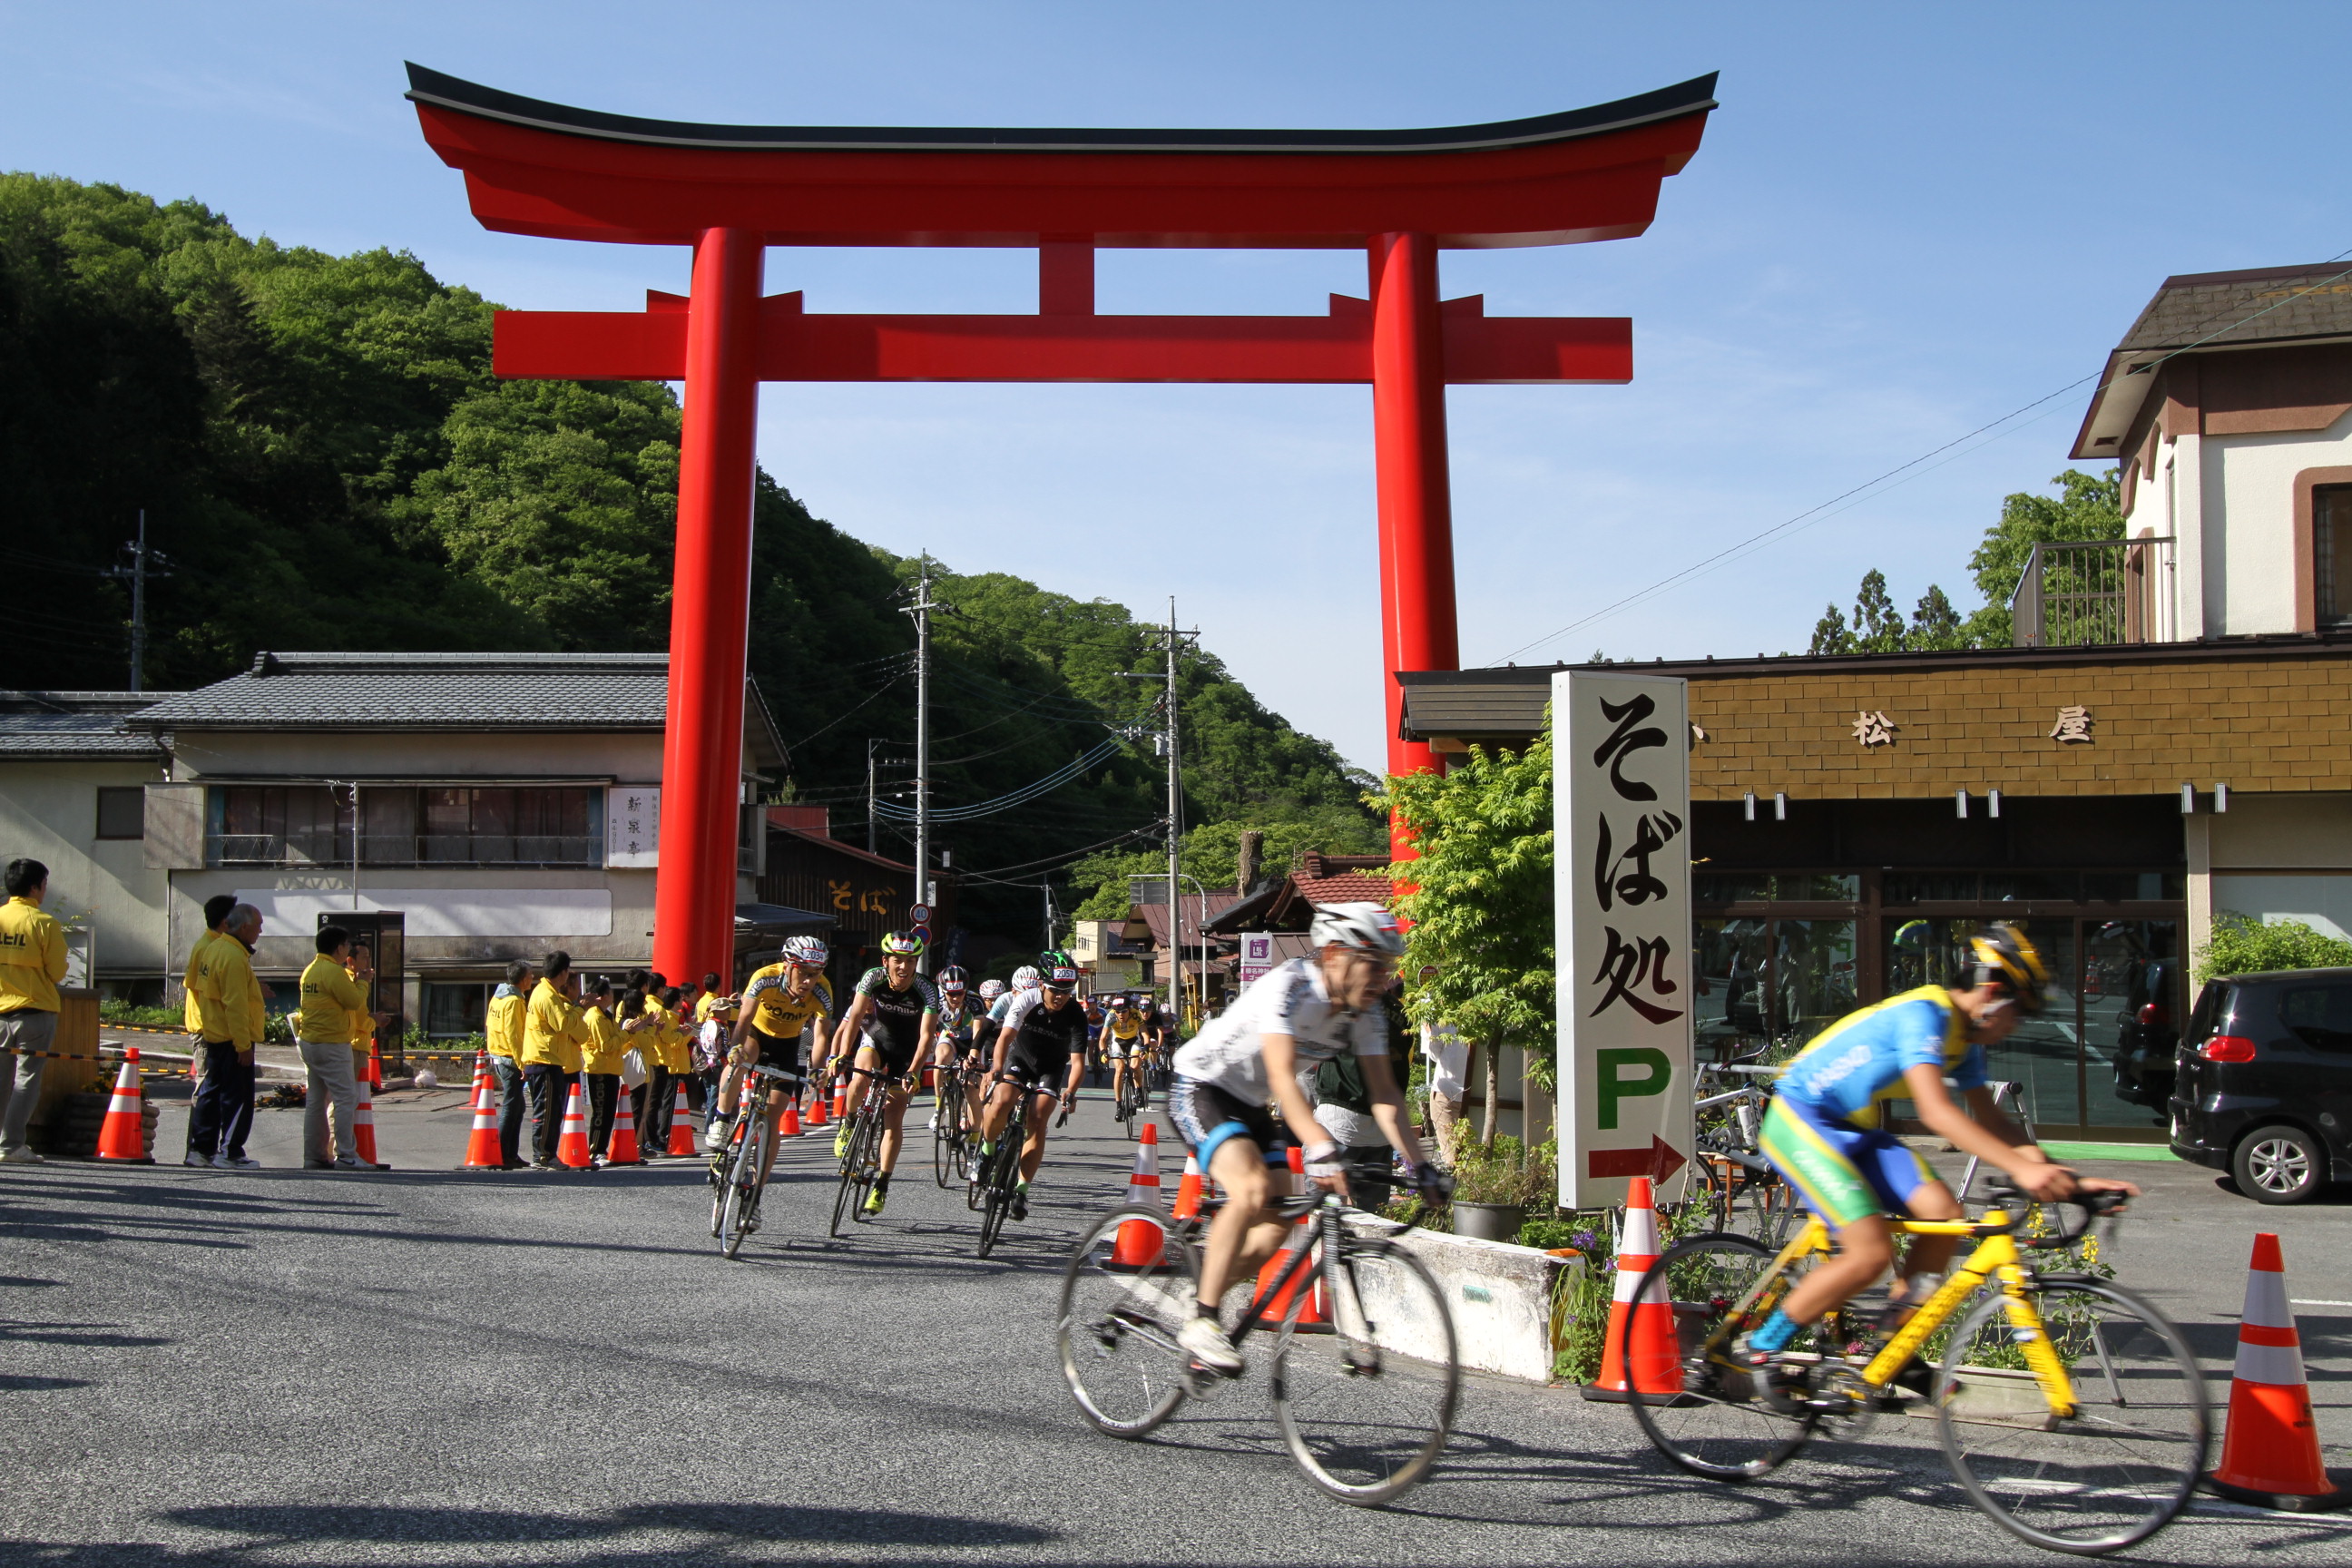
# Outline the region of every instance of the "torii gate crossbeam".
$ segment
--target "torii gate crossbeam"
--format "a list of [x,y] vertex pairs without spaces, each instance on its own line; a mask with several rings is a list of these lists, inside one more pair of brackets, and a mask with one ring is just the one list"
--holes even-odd
[[[1479,299],[1439,300],[1438,251],[1625,238],[1648,226],[1664,177],[1679,171],[1699,144],[1715,78],[1563,115],[1433,131],[916,130],[683,124],[602,114],[518,97],[410,66],[411,90],[428,144],[466,178],[473,212],[488,228],[542,237],[692,247],[690,295],[649,294],[644,312],[500,312],[493,363],[504,376],[680,380],[686,386],[654,966],[674,976],[730,970],[757,388],[761,381],[1160,382],[1366,384],[1373,387],[1385,702],[1391,773],[1434,765],[1427,748],[1399,739],[1396,671],[1458,667],[1444,392],[1447,384],[1611,383],[1632,378],[1631,323],[1623,319],[1488,318]],[[1041,259],[1037,315],[885,315],[807,312],[798,293],[762,297],[763,254],[772,246],[981,246],[1035,247]],[[1367,297],[1336,296],[1320,317],[1102,316],[1094,312],[1094,254],[1098,247],[1361,248],[1369,259]]]

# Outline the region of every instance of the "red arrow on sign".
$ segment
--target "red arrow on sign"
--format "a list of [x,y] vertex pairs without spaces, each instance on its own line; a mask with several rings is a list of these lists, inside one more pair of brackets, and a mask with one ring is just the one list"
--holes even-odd
[[1686,1163],[1685,1157],[1654,1133],[1647,1149],[1596,1150],[1588,1152],[1588,1178],[1593,1180],[1645,1176],[1661,1182]]

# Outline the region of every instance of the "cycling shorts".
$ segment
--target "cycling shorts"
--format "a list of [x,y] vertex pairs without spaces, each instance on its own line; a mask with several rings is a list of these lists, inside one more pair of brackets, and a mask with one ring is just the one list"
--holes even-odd
[[1121,1040],[1114,1037],[1105,1037],[1100,1048],[1102,1059],[1108,1062],[1118,1062],[1139,1057],[1143,1048],[1140,1038]]
[[1055,1050],[1025,1036],[1016,1039],[1008,1055],[1004,1077],[1033,1089],[1040,1089],[1060,1094],[1066,1080],[1070,1057],[1066,1050]]
[[747,1039],[757,1047],[756,1065],[778,1069],[792,1075],[793,1081],[797,1082],[804,1072],[803,1037],[795,1036],[788,1038],[771,1036],[754,1026],[747,1032]]
[[869,1034],[863,1037],[862,1044],[874,1051],[878,1060],[876,1070],[889,1077],[904,1077],[912,1070],[919,1047],[917,1042],[899,1042],[887,1035]]
[[1864,1129],[1827,1117],[1786,1097],[1776,1097],[1766,1113],[1758,1140],[1761,1152],[1823,1221],[1837,1229],[1889,1211],[1905,1212],[1917,1188],[1935,1179],[1917,1156],[1893,1134],[1879,1129]]
[[1179,1076],[1167,1096],[1167,1110],[1178,1134],[1206,1173],[1218,1149],[1229,1140],[1239,1137],[1258,1147],[1267,1165],[1287,1169],[1287,1150],[1296,1140],[1269,1107],[1247,1105],[1208,1082]]

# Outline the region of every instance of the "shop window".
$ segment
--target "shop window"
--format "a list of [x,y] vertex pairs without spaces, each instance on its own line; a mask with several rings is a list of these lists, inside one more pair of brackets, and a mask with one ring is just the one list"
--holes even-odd
[[2313,575],[2315,618],[2321,627],[2352,624],[2352,486],[2322,486],[2313,490]]
[[425,1032],[433,1038],[459,1038],[483,1034],[491,984],[487,982],[426,982],[422,984]]
[[139,786],[100,787],[96,792],[96,838],[101,840],[137,840],[144,837],[144,789]]
[[1768,901],[1853,902],[1860,898],[1860,877],[1856,874],[1822,873],[1711,873],[1694,877],[1694,901],[1705,905]]
[[1721,1062],[1787,1054],[1856,1005],[1855,922],[1849,920],[1812,921],[1746,919],[1696,921],[1696,1036],[1701,1059]]

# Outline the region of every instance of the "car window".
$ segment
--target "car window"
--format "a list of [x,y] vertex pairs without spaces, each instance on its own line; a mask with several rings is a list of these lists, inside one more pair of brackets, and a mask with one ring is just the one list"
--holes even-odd
[[2200,1044],[2214,1033],[2231,990],[2219,983],[2208,982],[2200,990],[2195,1005],[2189,1027],[2182,1037],[2183,1047],[2193,1047]]
[[2311,1049],[2352,1054],[2352,985],[2332,984],[2286,988],[2279,995],[2279,1016],[2282,1025]]

